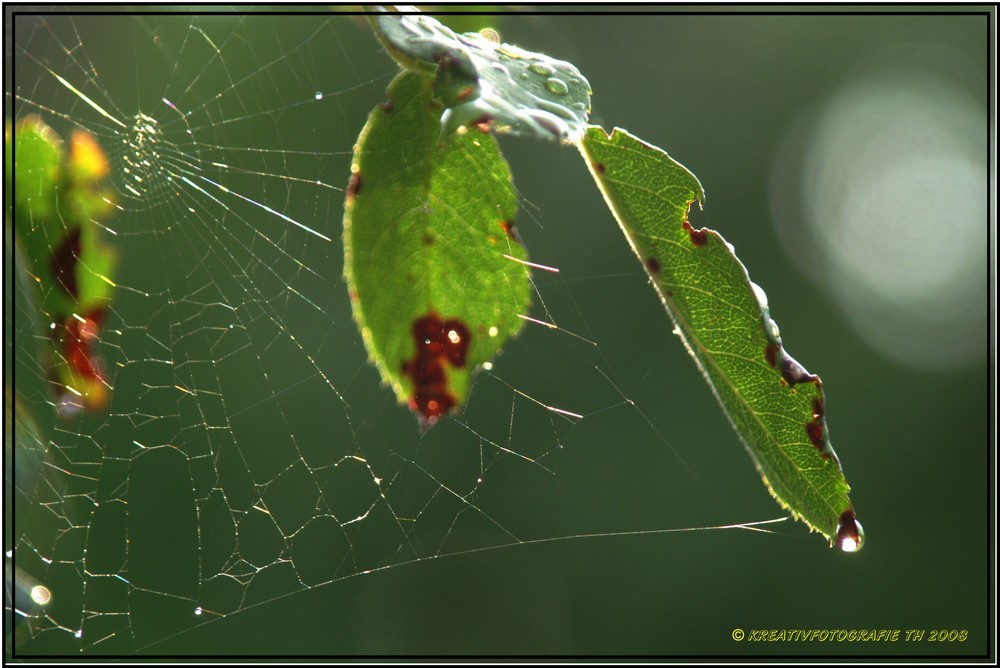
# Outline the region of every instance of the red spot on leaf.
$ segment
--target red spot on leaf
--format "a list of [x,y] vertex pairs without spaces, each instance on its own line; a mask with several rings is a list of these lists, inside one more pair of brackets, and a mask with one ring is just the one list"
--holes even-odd
[[[95,348],[98,341],[105,312],[101,307],[79,318],[71,315],[60,325],[51,330],[53,342],[72,374],[83,380],[89,388],[83,398],[84,406],[90,410],[100,410],[104,408],[108,400],[105,377],[102,368],[101,360],[96,354]],[[55,381],[61,385],[63,381]]]
[[463,102],[471,96],[474,91],[473,87],[470,86],[463,89],[457,94],[456,99],[461,102]]
[[653,257],[648,257],[645,262],[646,266],[650,272],[654,274],[658,274],[661,270],[661,266],[658,260]]
[[358,195],[361,189],[362,183],[361,177],[359,172],[353,172],[350,179],[346,192],[347,199],[353,199]]
[[386,101],[379,104],[379,107],[383,112],[388,113],[392,111],[394,107],[394,101],[390,96]]
[[493,115],[485,113],[472,122],[472,125],[481,132],[485,134],[489,134],[491,125],[494,120]]
[[81,250],[81,230],[80,226],[76,226],[67,233],[56,247],[51,257],[51,269],[57,283],[61,285],[72,298],[76,299],[78,295],[78,285],[76,271]]
[[693,244],[696,246],[704,246],[707,242],[707,232],[704,228],[699,230],[694,229],[686,219],[683,224],[683,228],[687,231]]
[[414,388],[409,403],[411,410],[420,414],[425,425],[432,426],[438,418],[453,409],[457,401],[448,386],[445,365],[457,368],[464,368],[471,337],[468,327],[460,319],[442,320],[436,313],[432,312],[413,323],[412,332],[416,347],[416,353],[412,359],[403,363],[402,372],[411,378]]

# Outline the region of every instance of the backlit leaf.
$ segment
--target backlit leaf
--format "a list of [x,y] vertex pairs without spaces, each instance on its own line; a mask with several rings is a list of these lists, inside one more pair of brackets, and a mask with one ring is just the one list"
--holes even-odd
[[107,217],[113,208],[109,195],[102,183],[108,172],[107,160],[93,137],[79,129],[72,134],[67,151],[61,138],[37,116],[28,116],[14,128],[6,127],[6,180],[13,197],[6,214],[12,219],[18,248],[26,269],[38,286],[39,309],[48,326],[44,356],[59,398],[59,408],[72,412],[77,407],[98,411],[107,405],[110,387],[96,349],[104,317],[114,285],[110,277],[115,263],[114,249],[101,242],[98,221]]
[[493,123],[498,131],[550,140],[577,142],[584,133],[590,109],[590,85],[572,64],[491,40],[479,33],[457,34],[431,17],[419,14],[400,14],[380,13],[373,18],[376,32],[389,53],[406,69],[434,75],[433,95],[446,106],[440,120],[442,137],[450,137],[458,128],[483,123]]
[[788,355],[769,311],[763,290],[750,281],[747,271],[723,237],[713,230],[692,228],[687,219],[689,205],[704,196],[697,178],[663,152],[617,128],[609,137],[600,127],[590,127],[580,148],[607,202],[657,290],[682,339],[744,443],[771,494],[798,519],[850,552],[861,547],[863,535],[848,496],[849,489],[831,445],[825,415],[825,397],[821,381]]
[[385,383],[391,385],[400,402],[408,404],[426,427],[463,404],[469,392],[471,375],[520,329],[530,303],[530,283],[523,249],[513,228],[517,205],[509,170],[490,131],[472,130],[445,142],[438,141],[441,106],[433,99],[429,78],[405,71],[389,85],[389,99],[372,112],[356,144],[344,218],[345,270],[354,312],[367,349]]

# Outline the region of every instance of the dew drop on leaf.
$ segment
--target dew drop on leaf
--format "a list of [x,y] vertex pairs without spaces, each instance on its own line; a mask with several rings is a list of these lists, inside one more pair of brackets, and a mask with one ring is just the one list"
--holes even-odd
[[563,81],[557,78],[550,78],[545,81],[545,86],[548,91],[556,95],[566,95],[569,91],[567,84]]
[[554,73],[554,69],[546,63],[536,62],[529,66],[529,69],[533,72],[541,76],[550,76]]

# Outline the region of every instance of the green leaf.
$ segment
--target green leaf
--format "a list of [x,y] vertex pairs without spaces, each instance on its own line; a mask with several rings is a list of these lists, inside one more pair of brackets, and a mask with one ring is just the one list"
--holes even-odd
[[848,552],[861,548],[863,534],[848,496],[849,489],[829,439],[822,382],[786,353],[775,322],[771,319],[763,290],[750,281],[747,271],[725,240],[715,230],[692,228],[686,218],[691,203],[704,197],[698,179],[662,151],[616,128],[609,137],[600,127],[590,127],[580,148],[611,210],[650,277],[679,334],[741,438],[770,492],[781,506]]
[[368,351],[386,384],[391,385],[401,403],[407,403],[426,427],[463,404],[469,392],[471,375],[520,329],[530,302],[530,284],[525,252],[512,228],[517,205],[508,167],[491,132],[472,131],[443,144],[437,138],[442,107],[432,98],[430,81],[420,75],[404,71],[389,85],[389,100],[373,110],[357,142],[345,206],[344,230],[345,270],[354,313]]
[[585,131],[590,109],[591,87],[576,67],[569,63],[491,40],[478,33],[457,34],[431,17],[419,14],[398,14],[380,13],[373,20],[376,32],[387,51],[405,68],[426,74],[434,73],[434,96],[446,106],[441,118],[442,137],[450,137],[458,128],[483,123],[494,123],[498,131],[550,140],[577,142]]
[[114,249],[101,242],[98,221],[110,214],[113,205],[102,184],[108,172],[108,162],[94,139],[81,129],[73,132],[66,152],[62,139],[37,116],[28,116],[12,130],[8,125],[5,132],[7,160],[5,174],[8,190],[15,196],[6,213],[12,220],[18,248],[26,269],[39,287],[39,309],[49,323],[43,354],[54,385],[62,395],[58,405],[66,410],[81,406],[89,410],[102,410],[107,404],[110,388],[95,348],[114,285],[111,278],[116,259]]

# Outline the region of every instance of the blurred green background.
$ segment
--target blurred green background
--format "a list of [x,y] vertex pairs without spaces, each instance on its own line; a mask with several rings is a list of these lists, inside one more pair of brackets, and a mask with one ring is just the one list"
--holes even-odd
[[[414,419],[379,385],[350,317],[339,242],[342,192],[304,182],[346,185],[352,143],[395,70],[362,20],[346,16],[8,16],[8,115],[39,114],[63,135],[79,124],[93,131],[115,162],[122,131],[51,76],[54,71],[112,114],[129,121],[139,109],[161,120],[165,170],[204,176],[332,237],[330,245],[247,202],[204,185],[202,194],[161,177],[110,222],[123,264],[101,351],[116,376],[109,415],[55,419],[34,343],[45,322],[14,280],[15,392],[39,435],[18,424],[15,525],[4,537],[17,567],[51,589],[53,601],[6,640],[16,656],[88,653],[310,655],[405,654],[818,655],[983,655],[989,649],[992,516],[987,317],[987,17],[984,13],[844,15],[685,7],[683,13],[595,16],[525,13],[492,19],[503,40],[576,63],[594,88],[592,122],[626,129],[667,151],[700,178],[708,198],[691,223],[719,229],[765,291],[790,353],[825,382],[828,424],[868,540],[863,552],[845,555],[792,521],[769,526],[773,533],[734,530],[626,535],[633,531],[720,525],[782,516],[688,356],[573,148],[502,139],[523,202],[518,225],[532,259],[561,270],[536,276],[534,317],[556,322],[565,332],[529,326],[477,383],[467,412],[419,437]],[[731,639],[735,628],[968,630],[964,643],[753,643]],[[586,416],[573,425],[513,390]],[[42,448],[52,466],[31,464]]]

